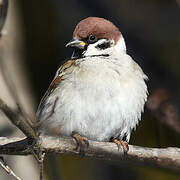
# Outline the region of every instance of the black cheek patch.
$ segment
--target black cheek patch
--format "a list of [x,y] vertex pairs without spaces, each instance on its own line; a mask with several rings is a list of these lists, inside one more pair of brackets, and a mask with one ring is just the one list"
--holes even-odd
[[107,41],[108,42],[105,42],[96,46],[96,48],[103,50],[109,48],[111,46],[111,42]]

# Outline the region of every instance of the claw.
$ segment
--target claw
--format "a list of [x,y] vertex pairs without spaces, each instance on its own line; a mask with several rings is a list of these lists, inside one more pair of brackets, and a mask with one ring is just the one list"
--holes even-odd
[[122,147],[125,155],[126,153],[127,155],[128,150],[129,152],[129,147],[127,142],[122,140],[119,138],[113,138],[113,136],[110,140],[110,142],[112,142],[116,144],[118,148],[118,152],[120,149],[120,147]]
[[88,149],[89,145],[89,142],[87,138],[82,136],[76,132],[73,131],[72,133],[72,137],[76,140],[77,145],[75,149],[75,150],[81,152],[79,153],[83,155],[84,153],[85,147],[82,145],[85,144]]

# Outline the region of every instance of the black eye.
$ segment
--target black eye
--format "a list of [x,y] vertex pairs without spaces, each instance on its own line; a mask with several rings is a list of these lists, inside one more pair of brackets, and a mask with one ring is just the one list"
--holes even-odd
[[97,37],[94,35],[90,35],[88,39],[89,43],[93,43],[97,41]]

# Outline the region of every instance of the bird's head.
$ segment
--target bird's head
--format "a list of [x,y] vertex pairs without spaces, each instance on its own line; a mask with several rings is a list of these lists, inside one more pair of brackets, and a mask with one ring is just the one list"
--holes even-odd
[[73,58],[77,58],[89,56],[110,56],[115,53],[115,54],[126,53],[126,48],[124,40],[122,35],[118,28],[112,23],[109,21],[103,18],[93,17],[89,17],[85,19],[84,19],[78,23],[73,33],[73,38],[66,46],[66,47],[70,47],[74,49],[73,56]]

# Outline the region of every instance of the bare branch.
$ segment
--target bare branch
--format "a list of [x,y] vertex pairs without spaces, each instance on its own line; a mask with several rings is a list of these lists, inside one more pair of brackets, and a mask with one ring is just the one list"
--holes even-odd
[[[127,163],[143,165],[149,165],[172,170],[176,171],[180,171],[180,148],[171,147],[167,148],[151,148],[129,145],[129,150],[126,156],[121,148],[118,152],[117,147],[114,143],[89,141],[89,148],[85,149],[84,156],[86,157],[99,158],[97,159],[107,160],[118,161],[122,163]],[[70,154],[79,155],[79,152],[75,151],[76,146],[76,142],[71,138],[60,138],[45,136],[41,136],[40,144],[43,152],[47,153],[51,153]],[[2,138],[0,140],[0,154],[23,155],[27,155],[32,154],[32,149],[29,147],[26,139],[16,138],[12,139]],[[35,149],[39,147],[33,147],[35,151],[37,150]]]
[[8,174],[12,176],[17,180],[21,180],[21,178],[16,175],[13,171],[6,163],[7,162],[5,162],[3,157],[0,157],[0,165]]
[[[28,137],[29,137],[27,143],[30,144],[36,141],[32,141],[36,138],[35,133],[32,127],[30,119],[33,120],[34,116],[33,105],[33,97],[31,89],[27,80],[28,76],[24,62],[24,46],[23,30],[23,26],[22,19],[18,3],[17,1],[0,0],[0,88],[1,86],[0,94],[2,98],[4,98],[8,103],[8,107],[0,98],[0,116],[2,111],[10,120],[16,126]],[[21,172],[22,176],[25,176],[26,169],[28,169],[31,175],[32,179],[37,179],[37,171],[28,167],[33,166],[35,162],[27,160],[24,167],[25,171]],[[15,132],[13,127],[9,126],[8,121],[2,117],[0,117],[2,131],[6,129],[5,127],[7,126],[12,130],[8,136],[12,135],[11,133],[21,133],[18,131]],[[15,175],[13,171],[8,167],[1,157],[0,165],[12,176],[17,179],[21,179]],[[20,170],[21,167],[18,163],[15,168]],[[28,89],[31,93],[27,93]],[[3,175],[0,175],[2,180]],[[31,118],[28,117],[31,116]]]
[[43,180],[43,165],[45,154],[46,153],[41,153],[41,156],[39,161],[40,173],[40,180]]
[[31,139],[32,139],[36,140],[37,138],[37,137],[34,130],[33,129],[28,122],[27,116],[26,118],[25,115],[21,110],[21,109],[14,110],[9,107],[4,103],[2,99],[0,99],[0,111],[1,109],[3,113],[8,117],[10,121],[22,131],[25,135]]

